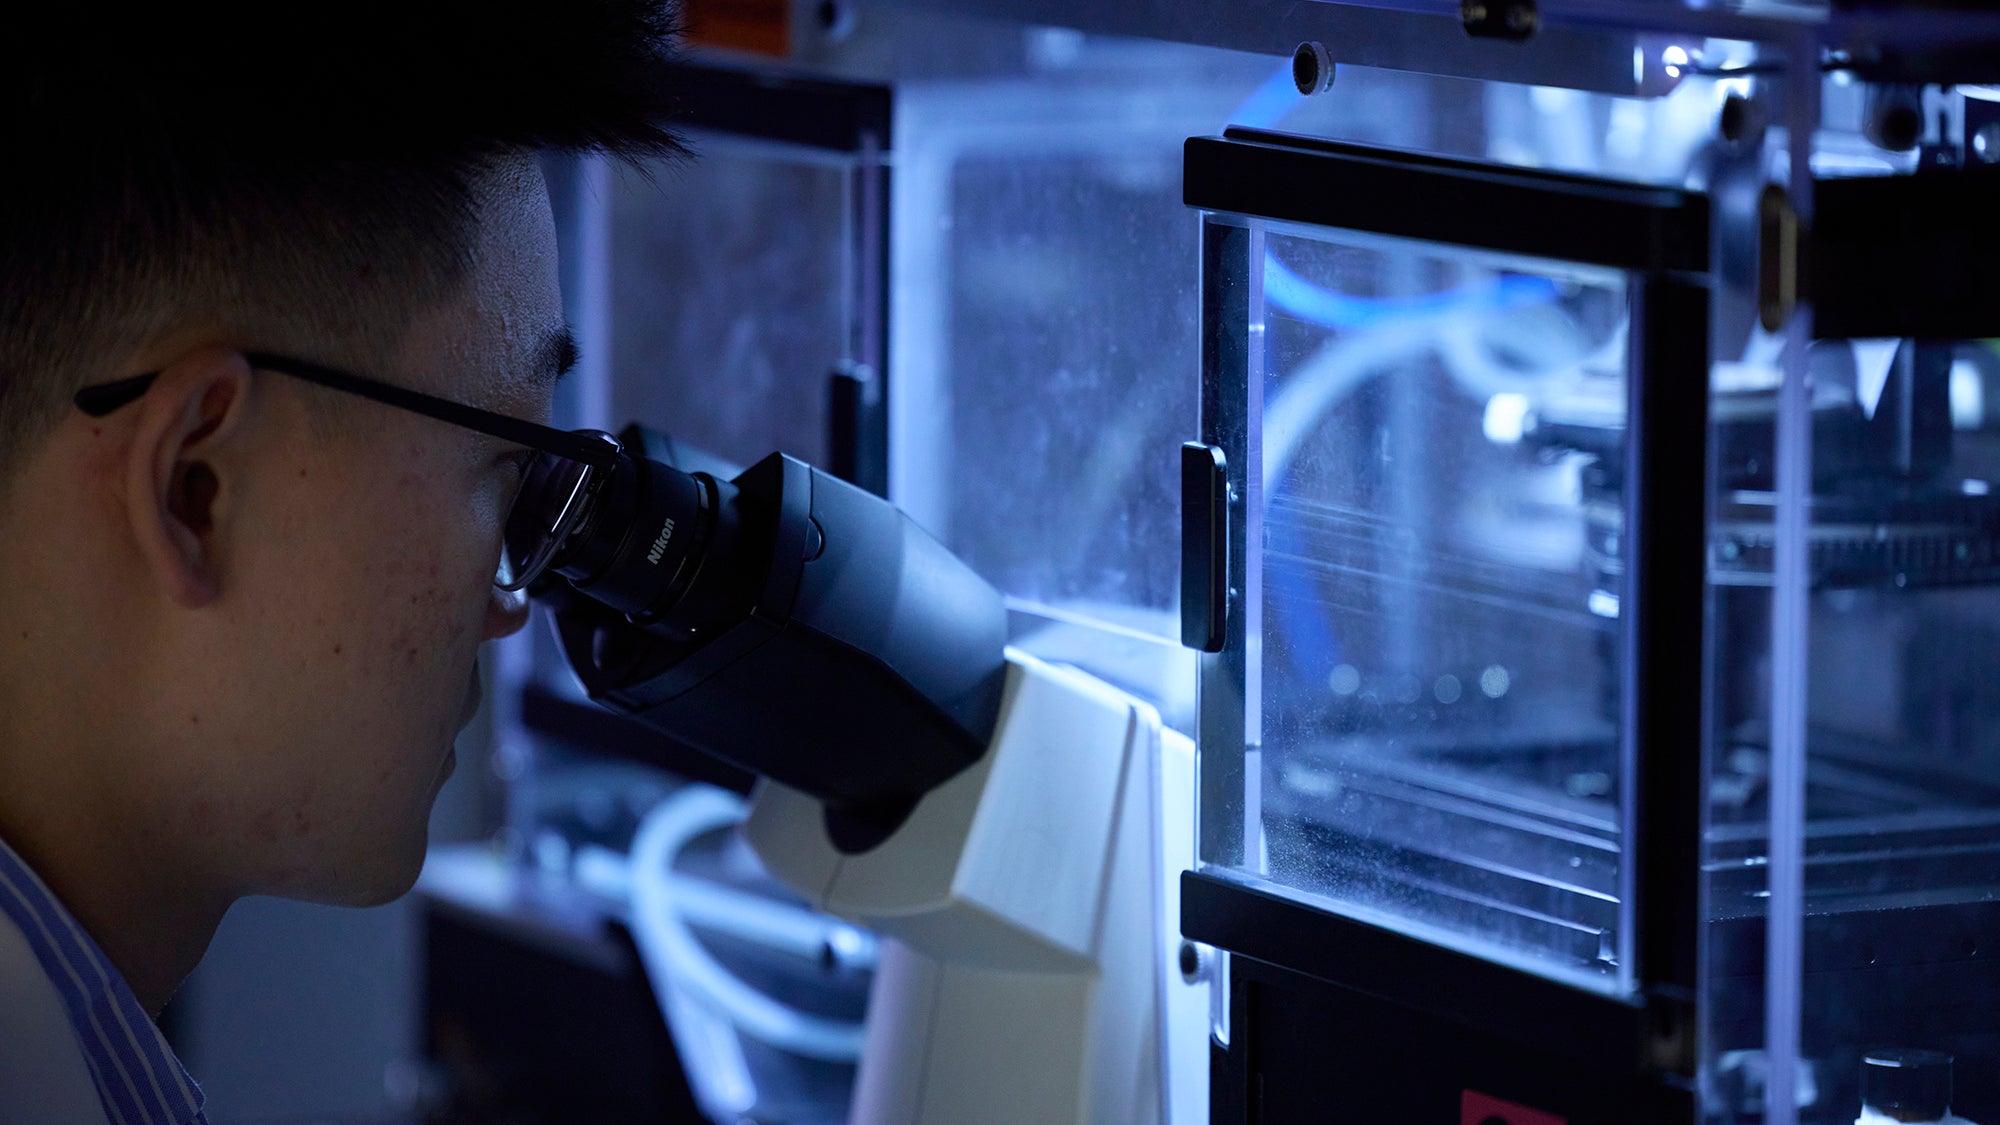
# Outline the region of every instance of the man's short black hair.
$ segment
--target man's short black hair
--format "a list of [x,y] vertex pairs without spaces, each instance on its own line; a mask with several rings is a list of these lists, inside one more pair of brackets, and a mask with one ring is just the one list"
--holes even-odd
[[0,35],[0,119],[9,150],[0,191],[0,488],[25,448],[57,420],[78,385],[133,373],[102,366],[166,333],[193,326],[219,328],[258,346],[303,351],[331,362],[375,362],[403,336],[412,314],[449,296],[466,275],[476,233],[473,200],[479,175],[497,159],[540,151],[603,152],[634,160],[683,152],[672,128],[676,10],[658,0],[352,0],[256,6],[202,2],[101,5],[68,0],[32,15],[10,14]]

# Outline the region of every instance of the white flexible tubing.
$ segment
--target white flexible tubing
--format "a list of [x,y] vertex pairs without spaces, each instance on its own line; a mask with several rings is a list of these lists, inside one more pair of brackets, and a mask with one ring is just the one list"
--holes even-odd
[[1537,372],[1512,372],[1485,358],[1474,341],[1477,329],[1490,315],[1468,318],[1441,314],[1345,333],[1321,348],[1283,380],[1267,402],[1264,419],[1262,479],[1267,493],[1281,480],[1301,445],[1314,433],[1326,414],[1367,380],[1430,349],[1438,352],[1448,375],[1470,394],[1483,398],[1501,390],[1520,391],[1575,377],[1594,364],[1614,363],[1625,349],[1626,327],[1622,324],[1601,347],[1583,359]]
[[693,841],[708,832],[742,823],[747,805],[733,793],[703,785],[687,785],[662,801],[642,819],[632,845],[630,872],[631,930],[656,992],[664,994],[669,987],[680,987],[726,1017],[747,1036],[802,1056],[847,1063],[859,1059],[864,1039],[864,1025],[807,1014],[780,1003],[743,981],[706,951],[674,903],[670,875],[675,858]]
[[1344,335],[1325,345],[1280,383],[1278,390],[1267,401],[1263,422],[1263,484],[1267,494],[1284,475],[1301,445],[1313,434],[1326,413],[1374,375],[1430,348],[1438,327],[1429,320],[1411,320]]
[[1601,345],[1578,359],[1537,371],[1515,371],[1493,361],[1478,343],[1479,324],[1450,321],[1438,325],[1437,349],[1447,374],[1470,395],[1479,399],[1506,392],[1522,393],[1583,378],[1589,370],[1623,369],[1627,362],[1629,319],[1620,322]]

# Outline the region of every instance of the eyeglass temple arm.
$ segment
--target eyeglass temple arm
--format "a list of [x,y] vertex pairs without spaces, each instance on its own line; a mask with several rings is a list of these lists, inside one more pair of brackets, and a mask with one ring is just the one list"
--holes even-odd
[[73,401],[77,408],[90,417],[103,417],[142,397],[159,374],[154,372],[125,378],[112,382],[85,387],[75,394]]
[[[523,445],[574,459],[601,468],[614,460],[616,448],[599,439],[564,431],[294,359],[253,352],[245,356],[251,365],[418,413]],[[159,374],[151,372],[81,389],[73,398],[75,405],[90,417],[102,417],[142,397]]]

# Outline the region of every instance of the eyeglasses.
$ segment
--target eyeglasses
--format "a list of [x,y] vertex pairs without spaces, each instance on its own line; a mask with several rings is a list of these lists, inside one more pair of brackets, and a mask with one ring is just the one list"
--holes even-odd
[[[519,445],[532,452],[504,526],[502,552],[494,583],[502,590],[519,590],[531,584],[547,567],[607,479],[623,448],[610,434],[594,430],[565,431],[473,407],[302,360],[268,353],[245,353],[253,370],[267,370],[427,416]],[[152,372],[79,389],[72,401],[87,416],[102,417],[142,397],[160,373]]]

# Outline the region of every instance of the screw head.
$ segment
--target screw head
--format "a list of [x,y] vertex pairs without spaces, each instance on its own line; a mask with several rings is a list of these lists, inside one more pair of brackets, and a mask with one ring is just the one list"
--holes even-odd
[[2000,122],[1990,122],[1976,130],[1972,139],[1972,147],[1975,157],[1982,163],[1993,163],[2000,162]]
[[849,0],[821,0],[814,8],[814,17],[822,33],[831,41],[843,40],[853,31],[857,15],[854,3]]
[[1292,56],[1292,74],[1295,85],[1301,95],[1310,96],[1324,92],[1332,87],[1335,75],[1335,66],[1330,54],[1322,43],[1315,41],[1299,43]]
[[1537,31],[1540,21],[1537,0],[1460,0],[1461,24],[1466,32],[1476,37],[1489,37],[1517,40],[1529,38]]
[[1178,967],[1184,981],[1189,984],[1195,984],[1207,978],[1213,958],[1207,948],[1190,941],[1183,940],[1178,951]]

